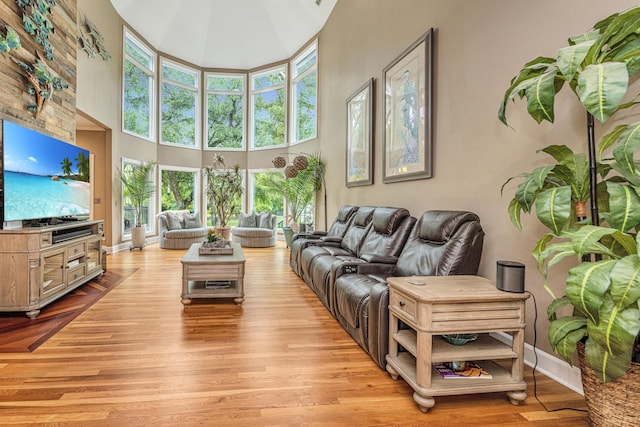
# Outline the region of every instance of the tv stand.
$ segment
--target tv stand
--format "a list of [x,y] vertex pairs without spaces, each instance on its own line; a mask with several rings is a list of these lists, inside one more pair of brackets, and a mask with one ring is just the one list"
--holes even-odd
[[3,276],[0,282],[0,312],[25,312],[28,317],[33,318],[37,317],[43,307],[63,296],[94,278],[103,274],[102,259],[103,220],[87,220],[45,226],[37,225],[20,229],[10,229],[0,230],[0,270]]

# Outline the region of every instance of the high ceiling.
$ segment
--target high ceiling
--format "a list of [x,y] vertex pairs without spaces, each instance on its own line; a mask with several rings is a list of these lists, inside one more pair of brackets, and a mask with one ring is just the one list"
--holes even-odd
[[249,69],[289,58],[321,29],[338,0],[122,0],[110,0],[115,9],[124,20],[159,51],[184,60],[201,67],[217,68]]

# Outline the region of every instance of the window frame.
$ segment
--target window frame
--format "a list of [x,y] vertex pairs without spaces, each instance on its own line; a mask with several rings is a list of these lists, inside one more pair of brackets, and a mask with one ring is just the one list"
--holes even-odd
[[201,221],[203,216],[200,207],[202,203],[200,192],[200,188],[202,188],[202,176],[199,168],[163,164],[158,166],[158,178],[157,191],[158,195],[157,202],[157,206],[158,212],[162,212],[162,198],[163,194],[162,175],[163,171],[170,170],[170,171],[187,172],[194,174],[193,193],[194,193],[193,206],[193,213],[200,211],[199,213]]
[[[157,107],[157,56],[156,52],[144,43],[127,27],[123,25],[123,44],[122,48],[123,54],[122,70],[121,113],[121,132],[138,137],[156,143],[156,127],[158,114]],[[137,68],[148,76],[150,80],[149,85],[149,135],[141,135],[125,128],[125,113],[126,109],[124,104],[125,100],[125,87],[126,65],[127,61],[130,62]],[[141,63],[135,58],[127,54],[127,43],[130,42],[138,49],[150,56],[150,60],[151,68],[148,67]]]
[[[200,150],[202,145],[201,130],[201,122],[202,98],[201,93],[202,70],[188,66],[161,56],[160,58],[159,73],[158,107],[157,114],[159,126],[158,140],[161,145],[191,149]],[[164,141],[162,135],[163,122],[162,118],[163,102],[163,93],[162,88],[165,83],[190,91],[194,93],[194,145],[185,145],[169,141]],[[168,66],[182,72],[193,73],[195,80],[195,87],[173,80],[164,78],[164,66]]]
[[[203,85],[204,98],[203,103],[202,125],[203,132],[202,145],[203,151],[246,151],[247,147],[247,133],[248,109],[247,107],[248,77],[247,73],[204,72]],[[232,95],[236,95],[241,94],[242,98],[242,142],[240,148],[228,147],[209,147],[207,143],[208,139],[209,94]],[[242,92],[211,90],[208,89],[208,78],[211,76],[227,78],[242,77],[243,83]]]
[[[290,118],[290,134],[289,145],[295,145],[318,138],[318,47],[318,42],[316,38],[299,54],[291,60],[291,66],[290,93],[291,99],[290,104],[291,106],[289,114]],[[312,72],[316,72],[315,95],[315,131],[313,135],[299,140],[297,138],[297,96],[296,85],[302,81]],[[296,71],[297,66],[305,61],[314,51],[316,59],[314,64],[297,75]]]
[[[155,235],[156,231],[156,223],[155,219],[157,210],[158,180],[158,169],[157,165],[153,169],[151,180],[153,181],[154,191],[148,201],[147,224],[145,224],[145,236]],[[128,233],[125,229],[125,207],[124,184],[120,179],[120,187],[121,207],[120,211],[121,219],[120,233],[122,242],[130,241],[132,237],[130,230]],[[122,157],[120,164],[120,173],[124,173],[125,169],[125,164],[129,164],[138,166],[144,163],[143,161],[124,157]]]
[[[262,69],[249,73],[248,81],[249,91],[249,138],[248,151],[254,151],[286,147],[288,144],[288,81],[288,64],[284,63],[279,65]],[[268,146],[266,147],[256,147],[255,142],[255,96],[258,94],[274,91],[282,88],[284,91],[284,135],[282,144]],[[258,89],[254,89],[254,79],[267,75],[276,73],[281,68],[285,75],[283,83],[265,88]]]

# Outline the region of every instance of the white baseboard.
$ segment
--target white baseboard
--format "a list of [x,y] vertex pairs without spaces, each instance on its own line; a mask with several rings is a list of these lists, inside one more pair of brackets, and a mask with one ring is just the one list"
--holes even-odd
[[[129,250],[131,249],[131,243],[130,241],[126,241],[124,242],[114,246],[110,247],[110,252],[108,248],[108,253],[115,253],[120,251]],[[145,243],[145,244],[149,244],[156,243],[158,242],[158,238],[159,237],[155,236],[154,237],[150,237],[146,238]]]
[[[580,369],[577,367],[572,367],[563,360],[557,357],[540,350],[536,348],[534,353],[534,347],[529,344],[525,343],[525,365],[532,367],[535,365],[536,355],[538,360],[536,370],[557,382],[582,395],[584,395],[581,382]],[[501,332],[490,334],[495,338],[510,345],[513,341],[511,335]]]

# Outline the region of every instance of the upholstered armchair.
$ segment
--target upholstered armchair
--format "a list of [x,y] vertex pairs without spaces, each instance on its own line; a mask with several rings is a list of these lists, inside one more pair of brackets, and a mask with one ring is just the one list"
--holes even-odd
[[269,212],[258,213],[252,212],[247,214],[241,213],[239,217],[238,226],[232,227],[231,232],[232,238],[232,242],[238,243],[243,247],[268,247],[275,246],[277,241],[277,216]]

